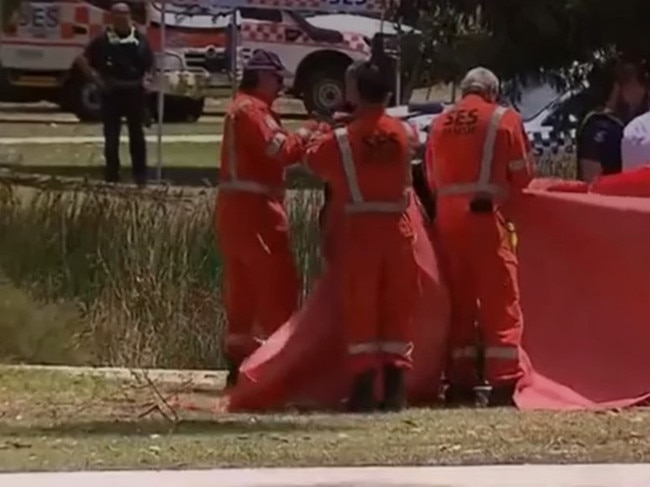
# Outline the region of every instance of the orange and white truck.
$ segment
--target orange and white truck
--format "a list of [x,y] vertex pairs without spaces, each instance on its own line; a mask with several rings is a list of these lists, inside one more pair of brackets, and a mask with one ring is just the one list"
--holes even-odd
[[[372,36],[398,37],[395,26],[377,19],[352,13],[310,15],[292,8],[244,7],[237,10],[236,29],[231,29],[232,16],[230,10],[185,2],[166,2],[164,12],[160,3],[147,1],[132,2],[133,17],[148,38],[157,55],[161,76],[155,86],[165,91],[165,117],[174,121],[195,121],[202,114],[205,97],[218,96],[230,87],[238,72],[233,73],[229,47],[233,41],[231,33],[237,32],[236,65],[239,71],[247,58],[257,49],[269,49],[277,53],[293,76],[286,80],[287,92],[302,99],[308,109],[325,110],[341,102],[344,70],[353,60],[369,58]],[[73,112],[82,120],[97,119],[100,106],[96,87],[82,76],[73,62],[90,40],[104,29],[109,19],[108,11],[114,0],[34,0],[23,2],[0,36],[0,101],[29,102],[45,100],[57,103],[65,110]],[[165,25],[165,50],[161,49],[161,25]]]

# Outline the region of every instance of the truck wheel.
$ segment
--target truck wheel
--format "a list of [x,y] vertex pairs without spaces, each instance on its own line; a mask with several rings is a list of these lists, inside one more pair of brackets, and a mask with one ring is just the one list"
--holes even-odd
[[317,112],[330,113],[344,101],[344,83],[345,67],[340,67],[330,68],[323,70],[315,71],[307,80],[303,94],[303,102],[308,113]]
[[[203,113],[205,101],[203,98],[198,99],[184,98],[172,96],[165,96],[164,119],[164,123],[196,123]],[[158,120],[157,109],[157,95],[153,95],[151,101],[151,112],[153,120]]]
[[77,117],[81,122],[93,122],[101,120],[101,98],[100,91],[96,84],[91,81],[83,80],[79,80],[70,82],[66,90],[67,92],[65,98],[66,102],[61,105],[69,108]]

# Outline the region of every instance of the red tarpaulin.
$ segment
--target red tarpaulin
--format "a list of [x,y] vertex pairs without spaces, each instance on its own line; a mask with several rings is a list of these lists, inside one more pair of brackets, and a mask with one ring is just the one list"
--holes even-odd
[[[336,295],[336,277],[329,269],[313,291],[304,307],[250,358],[242,367],[239,384],[230,396],[230,410],[271,410],[293,405],[323,409],[337,409],[348,391],[349,379],[346,369],[346,353]],[[416,327],[414,361],[416,365],[408,376],[407,387],[410,402],[416,404],[435,402],[438,395],[449,316],[447,291],[440,278],[433,248],[426,232],[419,209],[413,204],[410,209],[410,216],[417,224],[417,257],[423,285]],[[332,259],[336,259],[336,250],[332,249]]]
[[[546,408],[559,409],[622,407],[642,402],[650,396],[650,355],[647,350],[650,342],[650,264],[648,257],[650,246],[650,199],[644,198],[538,192],[532,192],[520,201],[515,217],[520,235],[520,275],[525,322],[524,346],[530,357],[534,371],[517,397],[518,406],[524,409]],[[638,189],[638,179],[631,178],[629,187]],[[623,186],[618,186],[619,194],[623,192]]]
[[[650,398],[650,260],[650,198],[624,197],[547,191],[539,189],[557,185],[557,181],[538,180],[527,194],[513,204],[513,218],[518,227],[521,289],[525,320],[524,347],[530,357],[532,368],[515,397],[521,409],[590,409],[631,406]],[[334,276],[326,274],[311,296],[306,306],[243,366],[243,381],[232,394],[231,410],[271,410],[294,402],[322,407],[337,407],[348,386],[344,367],[344,347],[334,296]],[[448,302],[431,246],[424,243],[424,229],[419,229],[419,256],[422,273],[427,276],[428,288],[423,296],[416,351],[416,369],[410,378],[410,397],[420,402],[434,400],[437,393],[446,333]],[[588,189],[611,194],[650,194],[650,167],[632,173],[604,178]]]

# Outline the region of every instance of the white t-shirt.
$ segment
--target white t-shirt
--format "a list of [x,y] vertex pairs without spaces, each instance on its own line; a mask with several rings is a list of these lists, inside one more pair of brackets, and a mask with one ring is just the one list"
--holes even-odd
[[638,168],[642,166],[650,164],[650,111],[635,118],[625,127],[623,137],[621,144],[622,168],[622,172],[627,172]]

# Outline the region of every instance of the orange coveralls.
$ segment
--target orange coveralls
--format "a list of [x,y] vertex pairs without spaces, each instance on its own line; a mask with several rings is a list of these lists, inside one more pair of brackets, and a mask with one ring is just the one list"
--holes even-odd
[[[419,289],[419,280],[414,252],[412,225],[406,213],[411,179],[410,159],[416,134],[413,128],[396,119],[386,115],[382,108],[356,112],[355,120],[346,127],[341,127],[326,135],[307,151],[304,161],[306,167],[330,184],[332,194],[330,215],[343,214],[340,236],[335,236],[339,241],[341,252],[337,261],[340,268],[340,294],[346,338],[353,375],[384,365],[411,367],[412,325]],[[395,156],[380,158],[383,146]]]
[[[437,226],[447,269],[452,301],[452,323],[450,333],[450,353],[447,376],[450,383],[460,387],[477,386],[477,319],[485,348],[485,379],[494,386],[511,386],[522,374],[520,359],[523,319],[520,304],[513,227],[505,218],[502,209],[509,191],[518,194],[529,184],[531,177],[529,147],[520,116],[514,111],[486,101],[480,96],[471,94],[465,97],[450,111],[434,119],[427,146],[426,161],[430,184],[438,198]],[[489,206],[481,212],[470,211],[470,204],[478,199]]]
[[292,315],[298,304],[301,286],[290,244],[288,217],[284,207],[286,165],[297,163],[304,153],[305,145],[299,137],[282,129],[278,116],[273,112],[269,103],[256,97],[239,92],[227,110],[221,154],[220,180],[215,214],[218,242],[224,258],[224,296],[227,325],[225,344],[228,357],[239,364]]

